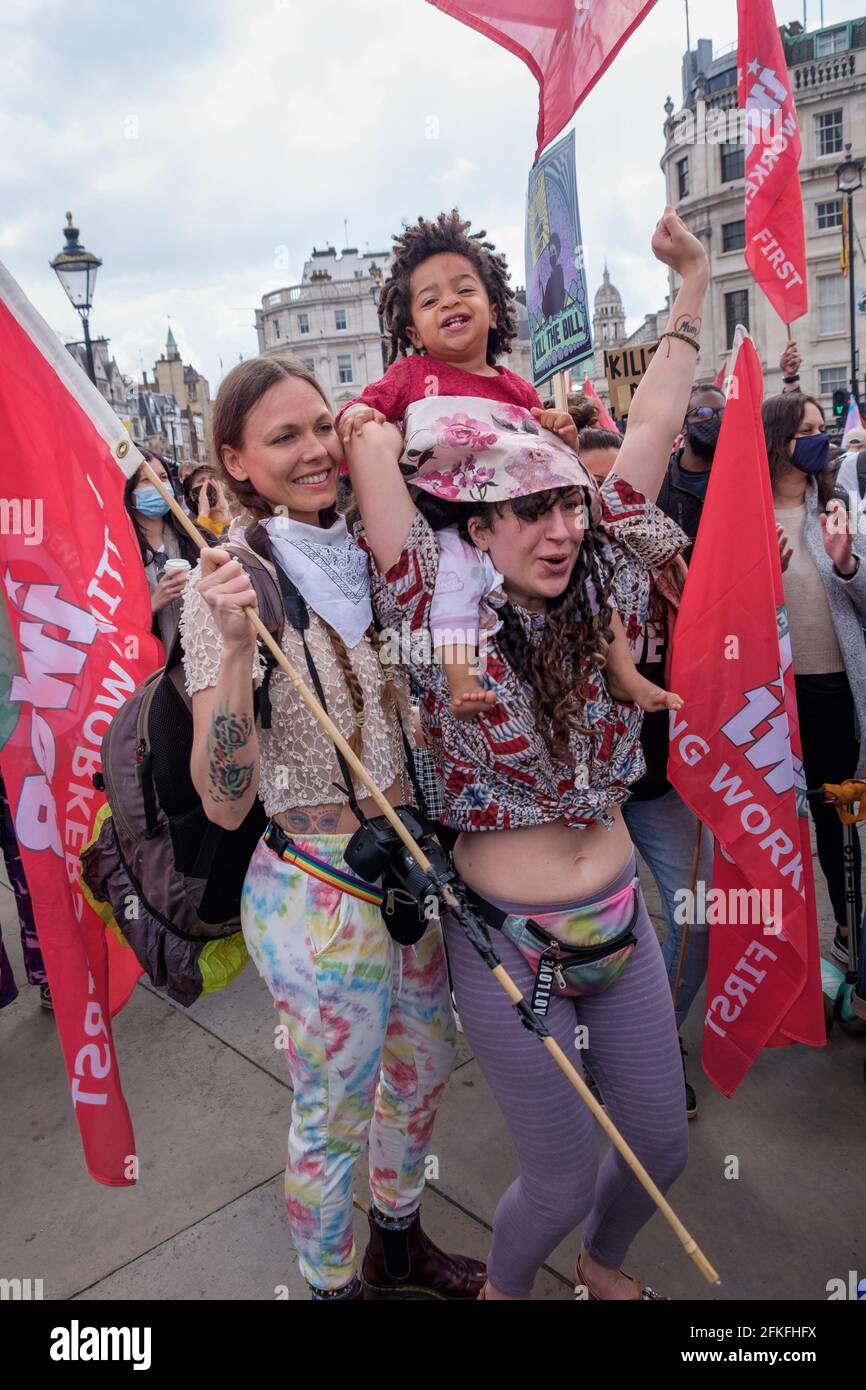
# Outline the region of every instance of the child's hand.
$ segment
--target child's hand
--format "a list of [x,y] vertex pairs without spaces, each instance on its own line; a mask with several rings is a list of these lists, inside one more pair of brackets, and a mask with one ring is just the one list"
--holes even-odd
[[532,407],[530,412],[543,428],[549,429],[555,433],[571,448],[577,452],[578,446],[578,429],[569,413],[553,409],[544,410],[538,407]]
[[364,424],[370,421],[381,424],[385,422],[385,417],[381,412],[365,406],[361,406],[351,410],[342,416],[337,426],[337,432],[341,442],[345,448],[354,433],[359,431]]
[[370,412],[369,417],[349,433],[346,441],[343,445],[347,462],[350,467],[359,464],[363,465],[363,459],[379,461],[390,458],[398,462],[404,449],[404,439],[400,428],[384,419],[376,412]]

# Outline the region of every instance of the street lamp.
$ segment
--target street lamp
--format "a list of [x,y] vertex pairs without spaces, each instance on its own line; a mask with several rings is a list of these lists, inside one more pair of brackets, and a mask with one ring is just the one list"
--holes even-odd
[[370,292],[372,300],[377,311],[379,329],[383,371],[387,371],[388,363],[388,356],[386,344],[383,317],[378,308],[378,302],[383,280],[382,269],[373,261],[369,267],[368,272],[372,281]]
[[89,331],[88,315],[91,308],[97,272],[102,263],[95,255],[82,247],[78,239],[80,230],[74,226],[71,212],[66,212],[67,225],[63,232],[67,244],[50,263],[70,301],[82,319],[88,375],[95,386],[96,380],[92,348]]
[[847,249],[849,289],[851,375],[852,392],[859,408],[859,398],[857,373],[856,330],[856,297],[854,267],[854,236],[853,195],[863,187],[862,175],[864,162],[850,158],[851,144],[847,143],[845,147],[846,159],[836,170],[836,191],[847,197],[848,245]]

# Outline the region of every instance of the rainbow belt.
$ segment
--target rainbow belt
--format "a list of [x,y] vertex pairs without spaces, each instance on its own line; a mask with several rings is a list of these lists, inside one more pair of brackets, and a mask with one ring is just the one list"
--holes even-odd
[[379,889],[301,850],[276,822],[271,821],[263,835],[264,843],[285,862],[294,866],[320,881],[376,906],[381,906],[384,900],[384,893]]

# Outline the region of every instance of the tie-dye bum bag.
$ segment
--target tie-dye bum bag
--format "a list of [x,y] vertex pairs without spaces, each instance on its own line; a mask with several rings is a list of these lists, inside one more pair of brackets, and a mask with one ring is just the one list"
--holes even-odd
[[541,1017],[548,1012],[551,995],[584,996],[602,993],[620,977],[634,951],[636,942],[635,928],[640,908],[639,881],[636,876],[625,888],[605,899],[562,911],[539,912],[530,917],[506,913],[469,889],[468,894],[489,924],[499,930],[516,946],[535,972],[531,1007]]

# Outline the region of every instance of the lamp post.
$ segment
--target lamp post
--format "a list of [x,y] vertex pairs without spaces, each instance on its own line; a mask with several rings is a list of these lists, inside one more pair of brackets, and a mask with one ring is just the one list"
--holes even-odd
[[50,263],[70,301],[82,319],[88,374],[92,383],[96,385],[95,368],[89,330],[89,312],[91,308],[97,272],[102,263],[94,254],[86,250],[79,242],[79,229],[74,226],[71,212],[66,212],[67,224],[64,230],[65,246]]
[[851,368],[851,385],[852,393],[859,406],[856,340],[856,298],[854,264],[854,240],[853,195],[863,187],[863,162],[850,158],[851,143],[845,145],[846,160],[836,169],[836,191],[847,197],[848,244],[847,250],[848,264]]
[[382,269],[374,262],[370,264],[368,272],[372,281],[370,292],[372,300],[377,312],[378,320],[383,371],[387,371],[388,363],[388,356],[386,344],[383,317],[378,308],[378,302],[383,279]]

